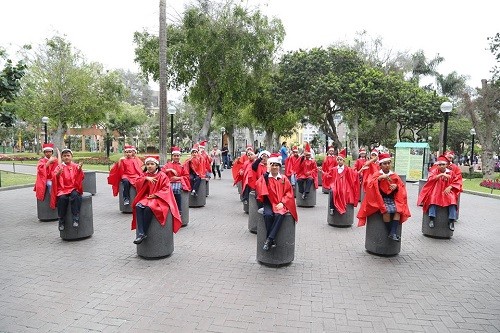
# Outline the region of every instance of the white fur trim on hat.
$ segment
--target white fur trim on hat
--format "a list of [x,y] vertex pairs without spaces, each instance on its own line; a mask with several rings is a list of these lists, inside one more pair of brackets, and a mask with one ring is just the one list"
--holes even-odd
[[158,159],[155,158],[151,156],[147,156],[149,157],[146,157],[144,163],[146,164],[148,162],[153,162],[157,164],[158,166],[159,164],[159,163]]
[[281,157],[271,157],[268,159],[268,163],[271,164],[276,163],[282,165],[282,161]]

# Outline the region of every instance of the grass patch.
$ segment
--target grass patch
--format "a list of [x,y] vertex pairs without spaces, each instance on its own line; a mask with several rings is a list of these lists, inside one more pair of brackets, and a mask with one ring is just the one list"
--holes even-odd
[[31,175],[16,173],[8,172],[4,171],[0,171],[0,186],[3,187],[22,185],[34,184],[36,180],[36,176],[35,175]]
[[[480,185],[480,184],[483,179],[481,178],[473,178],[471,179],[463,178],[463,189],[473,191],[491,194],[500,196],[500,190],[492,190],[492,189],[481,186]],[[495,173],[494,179],[496,179],[500,178],[500,173]]]

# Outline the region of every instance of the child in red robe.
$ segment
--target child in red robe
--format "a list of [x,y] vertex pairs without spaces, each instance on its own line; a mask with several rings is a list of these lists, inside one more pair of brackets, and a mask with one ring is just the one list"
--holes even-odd
[[54,143],[47,143],[42,145],[44,156],[38,161],[37,168],[37,176],[34,188],[36,195],[37,200],[42,201],[45,199],[46,188],[50,193],[52,185],[52,179],[54,171],[58,164],[57,158],[53,156],[53,151]]
[[113,195],[117,197],[120,183],[123,184],[123,197],[124,205],[130,205],[130,187],[135,185],[136,181],[142,174],[143,161],[136,155],[136,147],[129,145],[125,145],[124,150],[125,156],[121,157],[119,161],[112,166],[108,178],[108,184],[112,185]]

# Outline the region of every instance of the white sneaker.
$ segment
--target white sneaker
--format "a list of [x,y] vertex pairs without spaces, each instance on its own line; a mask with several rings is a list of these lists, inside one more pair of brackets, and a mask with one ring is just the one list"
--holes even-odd
[[264,212],[264,208],[259,208],[258,211],[259,214],[263,214]]

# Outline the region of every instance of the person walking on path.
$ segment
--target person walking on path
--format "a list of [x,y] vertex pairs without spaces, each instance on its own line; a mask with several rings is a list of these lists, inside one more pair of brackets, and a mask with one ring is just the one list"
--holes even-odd
[[398,224],[404,222],[411,216],[407,200],[407,195],[406,186],[398,175],[390,170],[391,164],[391,158],[389,153],[381,153],[379,157],[380,170],[368,175],[365,198],[362,200],[361,206],[357,215],[358,219],[358,226],[364,226],[368,217],[376,213],[381,213],[389,233],[388,237],[395,241],[400,241],[397,231]]
[[270,171],[265,173],[257,180],[256,184],[257,200],[263,204],[263,214],[266,227],[266,239],[263,245],[263,250],[267,251],[276,246],[275,239],[286,213],[290,213],[295,221],[298,222],[298,217],[293,189],[288,179],[280,174],[281,163],[279,155],[277,154],[269,158]]
[[57,148],[58,160],[58,164],[54,171],[51,194],[51,208],[55,209],[57,206],[59,222],[58,227],[60,231],[64,231],[64,220],[67,212],[68,202],[71,207],[73,227],[78,229],[79,225],[80,210],[82,202],[84,174],[82,168],[83,163],[75,164],[77,163],[72,162],[73,155],[71,150],[66,148],[61,152]]
[[217,144],[214,144],[213,147],[212,151],[210,152],[211,166],[212,174],[214,175],[214,179],[217,179],[217,174],[218,176],[220,181],[221,177],[221,172],[222,154],[220,149],[219,151]]
[[286,167],[286,161],[288,157],[288,153],[287,142],[285,141],[281,143],[283,144],[282,145],[280,149],[280,153],[282,165]]
[[436,215],[437,206],[448,208],[449,229],[454,232],[454,223],[457,218],[457,206],[459,193],[461,192],[462,182],[456,173],[452,170],[448,169],[449,161],[447,157],[442,155],[437,158],[436,167],[430,170],[427,181],[418,196],[417,205],[422,206],[424,213],[428,214],[429,218],[429,227],[434,229],[434,223]]
[[123,204],[127,206],[130,204],[130,186],[134,187],[137,180],[142,174],[143,161],[136,155],[137,151],[135,147],[131,145],[125,145],[124,150],[125,156],[121,157],[119,161],[113,165],[109,173],[108,180],[108,184],[112,185],[113,196],[117,196],[118,194],[120,183],[123,185]]
[[224,169],[228,169],[230,168],[229,157],[229,150],[227,144],[224,144],[224,145],[221,150],[222,160],[222,168]]
[[37,200],[44,201],[45,197],[46,189],[48,189],[49,195],[51,190],[53,178],[54,171],[58,164],[57,158],[53,156],[54,143],[47,143],[42,145],[44,156],[38,161],[37,168],[36,180],[35,184],[34,189]]
[[147,232],[153,217],[164,227],[169,211],[172,215],[173,231],[175,233],[181,228],[182,224],[181,218],[170,184],[168,176],[164,173],[160,172],[159,161],[159,156],[153,155],[145,157],[145,169],[143,174],[136,182],[137,194],[132,206],[133,210],[133,215],[131,229],[136,231],[136,239],[132,242],[139,245],[147,236]]

